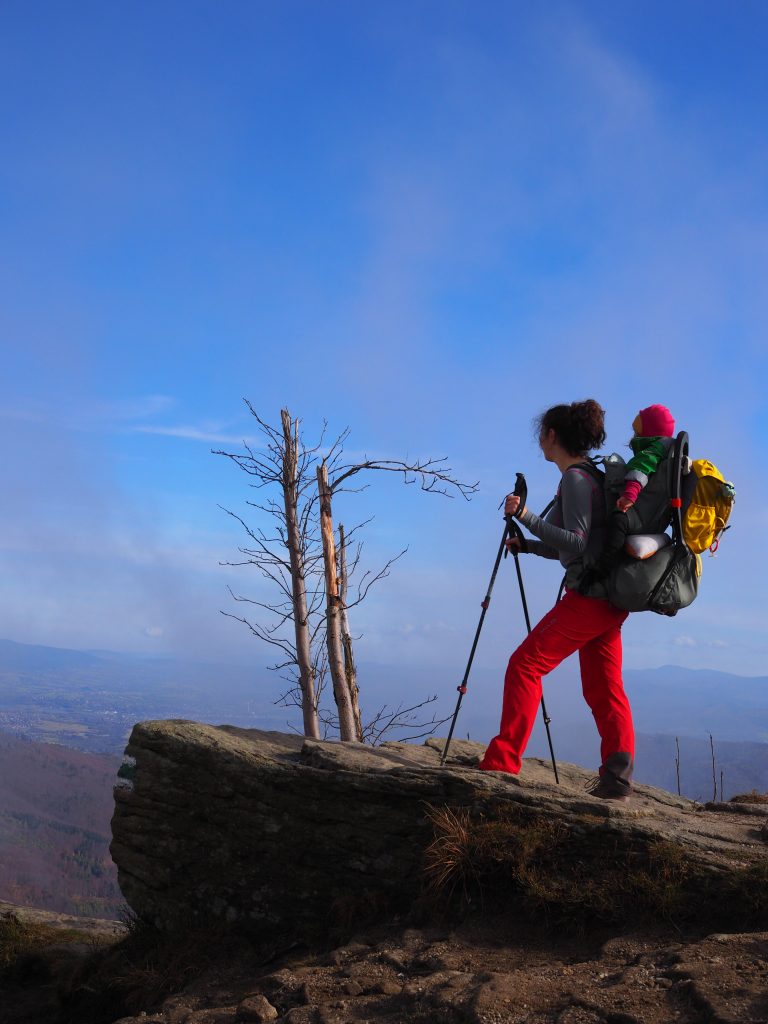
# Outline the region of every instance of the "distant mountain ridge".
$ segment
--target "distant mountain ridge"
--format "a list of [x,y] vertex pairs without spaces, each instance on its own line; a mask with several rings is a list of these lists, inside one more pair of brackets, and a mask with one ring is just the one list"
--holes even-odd
[[99,663],[100,659],[97,654],[80,650],[39,645],[30,645],[6,639],[0,639],[0,671],[11,671],[60,670],[64,668],[91,667]]
[[649,672],[625,671],[625,682],[632,701],[633,711],[646,728],[652,723],[652,731],[692,736],[712,734],[721,741],[768,742],[768,677],[741,677],[714,670],[665,667]]
[[70,747],[97,753],[121,754],[132,725],[140,719],[161,718],[228,719],[242,725],[285,727],[287,714],[272,707],[269,690],[258,683],[258,672],[247,667],[214,665],[169,658],[105,652],[88,652],[23,644],[0,639],[0,729],[41,742],[60,742]]
[[[290,713],[274,707],[281,688],[275,675],[254,666],[193,661],[168,655],[154,656],[105,651],[84,651],[23,643],[0,638],[0,703],[6,707],[18,674],[25,674],[24,687],[35,686],[35,673],[47,684],[57,672],[68,685],[80,686],[92,698],[94,689],[121,697],[130,690],[147,705],[135,702],[136,717],[192,716],[191,711],[201,710],[209,720],[218,713],[244,716],[236,724],[280,728]],[[768,742],[768,676],[746,677],[708,669],[694,669],[669,665],[654,669],[624,669],[624,677],[640,732],[697,736],[713,733],[719,740]],[[360,663],[361,700],[370,708],[397,701],[399,696],[437,694],[448,710],[456,694],[453,673],[443,667],[425,668]],[[467,711],[473,719],[480,700],[483,736],[474,729],[477,739],[490,738],[496,728],[503,672],[476,667],[471,677]],[[547,680],[547,691],[569,722],[582,703],[575,662],[569,660]],[[0,730],[8,726],[0,720]]]

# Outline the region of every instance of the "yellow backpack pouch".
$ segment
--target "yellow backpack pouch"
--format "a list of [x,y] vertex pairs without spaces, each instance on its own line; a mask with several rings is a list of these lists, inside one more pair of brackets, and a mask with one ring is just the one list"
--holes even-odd
[[728,495],[724,486],[727,482],[719,471],[709,460],[695,460],[692,464],[692,471],[698,479],[683,521],[683,539],[692,552],[699,554],[714,546],[725,527],[733,505],[733,499]]

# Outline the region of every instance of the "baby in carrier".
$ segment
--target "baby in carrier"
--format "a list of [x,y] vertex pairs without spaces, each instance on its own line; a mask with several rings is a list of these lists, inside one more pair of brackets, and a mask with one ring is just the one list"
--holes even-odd
[[616,504],[617,513],[627,513],[637,500],[640,493],[671,447],[675,426],[674,418],[666,407],[656,404],[640,411],[633,421],[632,426],[634,434],[630,442],[634,457],[627,463],[623,492]]
[[640,411],[631,424],[635,435],[630,440],[633,456],[626,465],[623,490],[609,519],[606,542],[603,551],[594,568],[584,573],[580,589],[584,592],[595,582],[602,579],[610,572],[626,542],[627,535],[639,526],[634,520],[632,509],[640,494],[659,465],[668,453],[673,441],[675,422],[669,410],[664,405],[654,404]]

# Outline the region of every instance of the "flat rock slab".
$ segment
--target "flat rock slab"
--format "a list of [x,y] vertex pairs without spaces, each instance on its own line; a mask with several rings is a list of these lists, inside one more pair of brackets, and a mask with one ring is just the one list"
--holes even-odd
[[427,808],[463,808],[475,818],[492,819],[513,808],[584,831],[630,835],[636,844],[671,843],[701,867],[724,874],[764,861],[763,817],[725,809],[706,810],[692,801],[641,785],[628,805],[600,800],[584,792],[593,774],[573,765],[559,764],[560,785],[555,784],[550,763],[527,758],[518,777],[475,768],[482,746],[456,740],[447,765],[439,765],[443,741],[431,739],[424,745],[386,743],[376,749],[357,744],[308,740],[290,735],[174,720],[138,723],[134,728],[125,754],[134,762],[115,792],[112,852],[124,896],[135,911],[168,928],[194,917],[211,917],[297,933],[330,918],[354,920],[360,913],[404,912],[424,889],[423,856],[435,833]]
[[122,922],[108,919],[76,916],[30,908],[17,905],[0,900],[0,916],[11,914],[23,923],[42,925],[55,930],[79,932],[82,938],[94,938],[109,940],[122,938],[126,932],[126,927]]

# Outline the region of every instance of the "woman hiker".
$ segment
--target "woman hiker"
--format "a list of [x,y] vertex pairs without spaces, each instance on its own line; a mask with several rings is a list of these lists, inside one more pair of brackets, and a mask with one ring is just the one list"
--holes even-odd
[[[549,558],[558,558],[566,571],[565,595],[541,620],[512,655],[506,671],[500,731],[487,748],[479,768],[517,774],[541,702],[542,678],[576,650],[579,655],[583,694],[593,714],[601,740],[601,767],[591,795],[605,799],[627,801],[632,791],[634,736],[631,712],[622,679],[621,627],[628,613],[599,598],[578,593],[579,578],[585,559],[592,563],[600,554],[606,534],[606,512],[603,491],[591,473],[581,467],[589,451],[600,448],[605,441],[604,410],[592,399],[552,407],[537,419],[540,446],[546,461],[554,463],[562,474],[556,501],[544,520],[522,506],[517,495],[507,495],[503,514],[513,515],[539,540],[526,542],[527,551]],[[519,549],[519,540],[511,539],[507,545]]]

